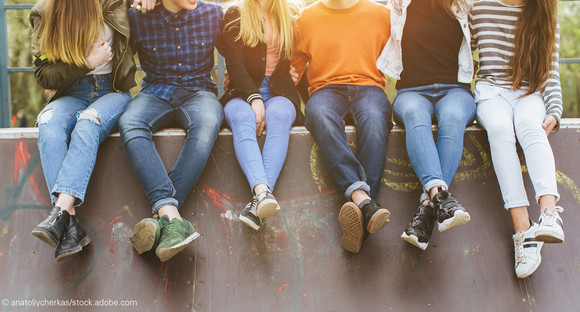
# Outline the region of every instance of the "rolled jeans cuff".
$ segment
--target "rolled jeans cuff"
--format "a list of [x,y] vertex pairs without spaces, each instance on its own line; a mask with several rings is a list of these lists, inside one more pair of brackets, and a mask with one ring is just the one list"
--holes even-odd
[[172,205],[176,207],[178,207],[178,202],[176,199],[172,198],[165,198],[167,199],[162,199],[156,202],[153,206],[152,210],[152,214],[154,215],[158,214],[158,210],[162,207],[166,205]]
[[344,193],[348,201],[349,201],[353,200],[351,198],[352,193],[357,190],[362,190],[370,194],[370,186],[365,182],[361,181],[357,181],[350,185]]
[[427,182],[424,186],[424,191],[428,193],[431,188],[439,186],[443,186],[446,189],[448,189],[448,185],[446,184],[444,180],[437,179]]

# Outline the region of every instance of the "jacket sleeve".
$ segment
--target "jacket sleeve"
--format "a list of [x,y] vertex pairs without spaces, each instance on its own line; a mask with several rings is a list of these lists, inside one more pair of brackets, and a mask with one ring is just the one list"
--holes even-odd
[[227,71],[230,78],[231,86],[235,90],[235,94],[250,103],[254,99],[261,97],[258,87],[254,84],[253,80],[246,67],[244,48],[241,40],[235,40],[239,33],[239,22],[230,23],[239,17],[239,12],[236,7],[232,7],[227,10],[224,18],[223,45],[223,51],[226,62]]
[[[39,85],[45,89],[53,89],[66,88],[91,71],[90,67],[84,66],[80,67],[75,65],[71,65],[60,62],[52,63],[47,60],[33,43],[32,45],[33,63],[34,75]],[[42,18],[40,9],[37,4],[31,11],[29,17],[33,32],[32,38],[34,42],[37,35],[37,31]]]

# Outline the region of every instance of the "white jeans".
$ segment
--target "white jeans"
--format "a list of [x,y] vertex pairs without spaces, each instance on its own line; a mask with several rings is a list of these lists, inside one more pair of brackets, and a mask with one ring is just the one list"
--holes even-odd
[[553,195],[559,200],[557,188],[554,157],[545,130],[541,127],[546,115],[544,103],[541,95],[537,93],[520,98],[525,92],[521,90],[513,90],[480,83],[476,85],[475,96],[478,103],[477,110],[477,121],[486,129],[490,146],[493,164],[499,184],[506,209],[525,206],[529,206],[522,175],[521,166],[516,149],[516,138],[523,150],[530,178],[536,194],[535,198],[537,202],[542,195]]

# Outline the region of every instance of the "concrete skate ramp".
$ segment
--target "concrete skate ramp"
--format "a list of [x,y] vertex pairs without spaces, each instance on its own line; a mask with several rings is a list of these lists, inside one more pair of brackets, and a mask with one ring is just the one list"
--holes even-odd
[[[114,135],[102,145],[84,206],[78,209],[79,217],[93,241],[83,252],[60,263],[54,261],[54,250],[29,233],[45,217],[51,208],[39,161],[35,129],[0,129],[0,311],[67,311],[87,311],[301,311],[578,311],[580,304],[578,289],[580,285],[580,187],[580,133],[579,120],[566,120],[562,129],[549,137],[556,159],[566,235],[565,244],[544,245],[542,266],[529,278],[520,281],[514,275],[511,220],[503,205],[491,162],[487,139],[483,130],[472,127],[466,132],[463,158],[451,191],[467,208],[473,220],[466,225],[443,233],[435,231],[428,249],[424,252],[398,238],[416,209],[420,186],[406,155],[404,133],[399,129],[391,133],[379,201],[392,212],[391,222],[386,228],[368,238],[359,254],[346,253],[340,246],[341,231],[336,218],[344,197],[335,187],[311,135],[302,128],[294,129],[286,162],[275,191],[282,208],[281,212],[267,220],[259,233],[249,229],[236,219],[251,195],[249,187],[235,158],[230,131],[221,133],[202,177],[182,210],[183,216],[190,220],[202,235],[194,244],[166,263],[161,263],[152,252],[139,256],[132,248],[128,239],[136,222],[150,215],[150,207],[124,152],[120,138]],[[156,145],[167,165],[174,162],[184,139],[182,131],[163,131],[155,137]],[[534,193],[526,173],[526,184],[531,203]],[[537,205],[530,209],[533,220],[538,218]],[[354,142],[354,131],[349,129],[349,139]]]

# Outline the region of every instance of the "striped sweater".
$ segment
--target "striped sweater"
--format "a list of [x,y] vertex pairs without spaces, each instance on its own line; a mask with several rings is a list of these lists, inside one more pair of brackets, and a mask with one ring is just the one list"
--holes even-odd
[[[511,6],[501,3],[497,0],[483,0],[475,2],[469,17],[472,37],[472,51],[479,50],[479,70],[476,83],[486,83],[511,89],[511,83],[508,78],[507,68],[514,51],[514,45],[515,23],[522,10],[522,6]],[[557,120],[559,125],[563,107],[559,73],[558,55],[559,47],[559,26],[556,35],[556,48],[552,58],[552,66],[549,77],[541,92],[546,108],[547,115],[553,115]],[[527,82],[524,82],[522,89],[527,89]]]

